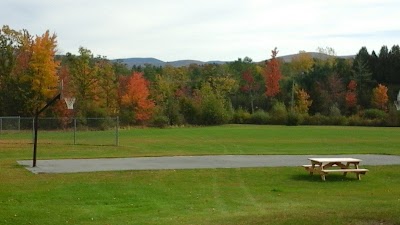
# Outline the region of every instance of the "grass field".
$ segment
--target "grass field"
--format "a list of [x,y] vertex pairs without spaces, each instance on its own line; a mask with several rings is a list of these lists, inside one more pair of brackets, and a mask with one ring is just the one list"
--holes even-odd
[[[0,134],[0,224],[183,224],[355,224],[360,225],[385,224],[400,224],[400,166],[368,166],[369,171],[360,182],[352,176],[330,175],[326,182],[322,182],[318,176],[309,176],[302,167],[228,169],[175,170],[153,171],[129,171],[63,174],[32,174],[17,164],[16,160],[32,158],[31,133],[14,134]],[[78,135],[85,140],[98,140],[97,145],[86,143],[72,146],[70,136],[62,132],[39,132],[38,159],[61,158],[127,157],[140,156],[238,154],[350,154],[371,153],[400,155],[400,128],[340,127],[231,126],[160,129],[142,129],[120,130],[120,147],[102,145],[111,134],[107,132],[83,132]]]

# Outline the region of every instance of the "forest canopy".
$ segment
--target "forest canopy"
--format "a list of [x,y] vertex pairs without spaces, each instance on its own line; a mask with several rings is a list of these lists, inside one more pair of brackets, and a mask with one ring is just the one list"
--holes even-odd
[[78,55],[71,54],[57,55],[57,36],[47,31],[43,34],[33,36],[26,30],[16,31],[5,25],[0,31],[0,116],[15,116],[28,117],[32,115],[58,92],[61,82],[66,95],[76,97],[76,102],[73,112],[67,109],[64,103],[60,101],[41,116],[62,118],[74,115],[76,117],[120,117],[122,125],[150,125],[161,126],[190,124],[197,125],[210,125],[231,123],[280,124],[296,125],[301,124],[376,125],[399,126],[399,114],[393,104],[400,88],[400,49],[398,44],[389,48],[385,45],[377,52],[369,52],[366,47],[361,47],[354,57],[344,58],[336,56],[334,49],[327,47],[317,49],[324,57],[313,58],[312,54],[301,51],[288,62],[280,58],[278,48],[265,53],[267,60],[260,62],[254,62],[248,56],[223,64],[192,64],[188,66],[174,67],[167,65],[163,67],[150,65],[128,67],[120,61],[110,60],[102,56],[96,56],[88,49],[80,46]]

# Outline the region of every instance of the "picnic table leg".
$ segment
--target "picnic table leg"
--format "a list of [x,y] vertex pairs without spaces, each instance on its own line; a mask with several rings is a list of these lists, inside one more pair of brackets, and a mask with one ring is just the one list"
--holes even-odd
[[315,163],[312,163],[312,165],[309,171],[309,174],[312,175],[313,175],[313,173],[315,169]]
[[323,181],[326,181],[326,175],[322,170],[328,165],[324,165],[323,167],[322,163],[318,166],[320,167],[320,171],[319,172]]
[[[361,174],[358,172],[356,172],[357,178],[359,180],[361,180]],[[359,163],[355,163],[355,168],[358,169],[359,169]]]
[[[346,169],[348,169],[350,165],[350,163],[348,161],[346,164]],[[344,171],[343,176],[346,176],[347,174],[347,172],[345,172]]]

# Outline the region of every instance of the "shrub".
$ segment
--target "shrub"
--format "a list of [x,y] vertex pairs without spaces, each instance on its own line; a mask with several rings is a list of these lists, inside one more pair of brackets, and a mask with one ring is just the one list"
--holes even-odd
[[234,111],[233,118],[233,123],[239,124],[243,124],[250,123],[251,115],[250,113],[241,108],[239,108],[235,113]]
[[255,124],[266,124],[268,123],[270,119],[270,115],[266,112],[262,110],[257,110],[257,111],[252,114],[251,113],[250,123]]
[[186,98],[182,99],[181,98],[180,106],[181,104],[181,110],[185,121],[190,124],[197,124],[200,112],[199,111],[193,103],[192,101]]
[[385,121],[385,124],[388,126],[399,126],[400,124],[400,113],[394,106],[390,106],[389,109],[387,117]]
[[167,127],[169,124],[169,120],[167,116],[163,115],[158,115],[154,117],[152,121],[152,124],[154,127],[163,128]]
[[281,102],[277,102],[272,108],[270,114],[271,114],[271,118],[270,120],[272,124],[286,124],[287,118],[287,113],[286,106]]
[[370,119],[378,119],[382,120],[386,119],[387,115],[384,111],[377,109],[369,109],[365,110],[362,114],[363,116],[363,118]]
[[230,119],[230,115],[229,111],[225,108],[224,103],[224,102],[219,99],[215,98],[210,98],[203,102],[201,106],[201,124],[206,125],[218,125],[227,123]]
[[316,115],[310,116],[305,116],[304,118],[304,122],[302,122],[306,125],[328,125],[329,123],[329,117],[323,115],[319,113],[314,114]]
[[336,104],[332,105],[329,109],[329,116],[334,117],[339,117],[341,116],[341,112],[338,106],[336,105],[338,104]]
[[301,122],[301,118],[302,120],[301,114],[296,113],[294,112],[290,112],[289,114],[288,112],[287,118],[286,125],[291,126],[296,126],[300,124]]
[[333,117],[328,117],[327,120],[328,123],[325,125],[341,125],[341,126],[349,124],[348,123],[348,121],[346,117],[344,116],[331,116]]

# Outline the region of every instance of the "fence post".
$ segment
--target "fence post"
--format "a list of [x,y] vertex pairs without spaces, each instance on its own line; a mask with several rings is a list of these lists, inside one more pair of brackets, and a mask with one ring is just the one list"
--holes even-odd
[[75,116],[73,120],[74,122],[74,145],[76,145],[76,130],[77,124],[76,123],[76,119]]
[[2,118],[0,116],[0,134],[2,134]]
[[117,115],[116,120],[116,127],[115,125],[116,129],[116,144],[114,145],[119,146],[119,118]]

